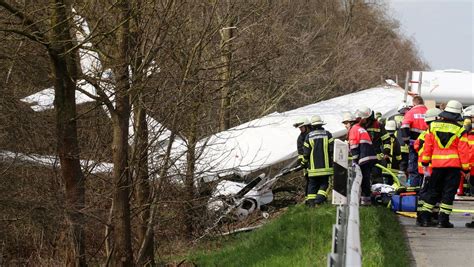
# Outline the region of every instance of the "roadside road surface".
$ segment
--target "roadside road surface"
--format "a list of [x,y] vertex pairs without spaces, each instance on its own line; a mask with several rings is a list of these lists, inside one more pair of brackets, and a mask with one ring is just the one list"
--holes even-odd
[[[451,222],[455,225],[453,229],[439,229],[434,227],[424,228],[415,225],[415,219],[402,216],[398,217],[405,231],[412,256],[411,262],[412,266],[423,267],[427,266],[431,267],[435,266],[446,267],[469,266],[474,266],[474,229],[469,229],[465,227],[465,222],[471,222],[474,212],[470,213],[452,213],[450,217]],[[455,201],[453,209],[474,210],[474,201]]]

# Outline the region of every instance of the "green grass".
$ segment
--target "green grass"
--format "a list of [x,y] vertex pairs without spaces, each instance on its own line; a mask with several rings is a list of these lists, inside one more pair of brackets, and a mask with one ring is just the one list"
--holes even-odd
[[[252,232],[237,235],[224,241],[217,240],[207,246],[215,249],[202,249],[192,252],[188,258],[199,266],[327,266],[327,254],[331,251],[332,226],[335,221],[335,207],[331,205],[324,205],[315,209],[309,209],[300,205],[289,209],[285,214],[258,230]],[[403,266],[409,264],[407,247],[395,216],[387,208],[375,207],[367,208],[363,207],[360,214],[362,222],[361,237],[362,242],[363,262],[364,266]]]
[[402,228],[397,219],[395,214],[385,207],[379,207],[368,208],[364,207],[360,209],[361,230],[361,235],[363,262],[363,266],[410,266],[410,256],[409,249],[402,231]]

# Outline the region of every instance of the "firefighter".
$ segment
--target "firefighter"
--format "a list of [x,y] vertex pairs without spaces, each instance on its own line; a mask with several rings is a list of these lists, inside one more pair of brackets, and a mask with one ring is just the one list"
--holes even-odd
[[[474,187],[474,178],[470,178],[474,176],[474,129],[472,126],[472,122],[471,125],[470,130],[465,132],[463,136],[464,140],[468,140],[469,147],[470,153],[470,164],[471,170],[469,174],[467,174],[465,178],[468,180],[471,186],[471,194]],[[465,119],[469,119],[469,120],[474,122],[474,106],[471,106],[465,109],[464,115]],[[464,225],[468,228],[474,228],[474,220]]]
[[388,118],[388,120],[394,120],[397,124],[397,130],[395,134],[399,142],[401,150],[402,159],[400,163],[400,170],[406,173],[407,173],[408,162],[409,156],[409,145],[404,142],[402,134],[401,126],[405,113],[410,110],[410,106],[404,102],[402,102],[399,106],[397,112],[398,110],[398,114],[396,114]]
[[304,158],[303,153],[304,142],[306,137],[311,130],[311,124],[308,118],[302,117],[296,121],[293,125],[295,128],[299,128],[300,132],[300,133],[297,139],[297,144],[298,160],[297,164],[303,168],[303,170],[305,181],[305,197],[307,197],[308,183],[308,175],[306,169],[306,163]]
[[468,133],[472,128],[473,119],[470,115],[474,112],[474,105],[471,105],[464,109],[463,115],[464,117],[463,126],[466,130]]
[[346,112],[344,113],[343,114],[343,119],[342,123],[343,123],[347,131],[349,132],[351,127],[356,123],[357,123],[357,120],[355,116],[350,112]]
[[[397,129],[395,120],[388,120],[385,125],[385,129],[389,135],[389,143],[384,145],[384,152],[386,156],[385,159],[387,169],[394,173],[398,173],[400,165],[401,159],[402,159],[401,154],[400,145],[395,135]],[[391,185],[393,184],[393,178],[389,172],[383,171],[384,179],[384,183]]]
[[[371,115],[367,119],[368,126],[366,129],[370,136],[372,141],[373,147],[375,151],[378,160],[381,161],[389,156],[383,153],[383,146],[388,145],[389,141],[389,134],[385,130],[383,126],[375,119],[374,112],[368,108],[366,108],[368,113],[369,111]],[[372,183],[376,183],[381,182],[382,176],[382,170],[378,168],[372,168],[372,174],[371,172],[372,179]]]
[[313,129],[305,138],[303,153],[305,160],[307,163],[307,168],[309,181],[308,186],[308,193],[305,204],[312,208],[315,204],[320,204],[326,201],[327,197],[327,191],[329,184],[329,177],[333,175],[333,157],[334,141],[331,133],[323,128],[324,123],[320,116],[316,115],[311,118],[311,125]]
[[404,116],[405,115],[407,111],[409,111],[411,107],[407,104],[407,103],[403,102],[398,106],[397,112],[399,113],[389,117],[388,120],[394,120],[397,124],[397,129],[400,129]]
[[[419,193],[420,198],[417,204],[417,211],[421,213],[424,202],[423,199],[427,191],[429,180],[429,176],[431,176],[432,169],[430,164],[427,168],[427,172],[425,175],[422,163],[422,156],[424,149],[425,136],[429,134],[429,128],[426,131],[422,132],[416,140],[414,144],[414,148],[418,155],[418,170],[419,174],[424,176],[428,175],[428,177],[423,177],[423,181]],[[439,118],[438,117],[442,110],[436,108],[428,109],[425,115],[425,121],[429,127],[431,123]],[[421,225],[421,216],[417,216],[417,225]],[[437,220],[437,217],[435,213],[432,213],[433,217]],[[436,201],[438,202],[441,200],[439,199]]]
[[349,142],[353,163],[357,164],[359,165],[363,176],[361,186],[362,191],[361,198],[361,205],[370,205],[371,187],[370,174],[377,160],[377,159],[371,138],[366,129],[368,126],[368,119],[371,115],[371,110],[365,106],[356,111],[356,118],[360,119],[358,123],[354,124],[349,131]]
[[[422,159],[421,157],[424,150],[425,135],[429,134],[429,128],[427,130],[423,131],[415,141],[414,144],[414,148],[418,155],[418,172],[420,175],[424,175],[424,172],[422,163]],[[425,115],[425,119],[424,119],[428,126],[429,127],[432,122],[438,119],[439,114],[443,111],[437,108],[430,108],[432,109],[428,109]],[[431,166],[428,166],[428,173],[431,174]]]
[[444,111],[439,114],[440,119],[430,123],[429,134],[425,135],[424,150],[422,156],[422,164],[424,168],[425,177],[429,177],[428,168],[430,162],[432,166],[432,172],[430,177],[426,194],[421,198],[424,202],[423,206],[418,214],[420,215],[419,225],[425,227],[433,225],[432,220],[432,211],[437,201],[441,199],[440,209],[438,217],[438,227],[443,228],[451,228],[454,226],[449,221],[449,216],[452,211],[453,206],[453,202],[460,179],[461,170],[468,174],[470,170],[469,162],[470,158],[468,143],[461,136],[464,131],[463,126],[458,122],[462,121],[462,103],[452,100],[447,103]]
[[424,99],[420,96],[414,96],[413,101],[414,107],[407,111],[402,122],[401,126],[403,139],[405,144],[409,145],[408,173],[408,184],[411,186],[419,186],[422,180],[420,175],[418,173],[417,163],[418,161],[418,155],[415,150],[413,146],[415,141],[418,137],[420,133],[426,130],[428,126],[424,120],[424,118],[427,108],[424,104]]
[[375,118],[379,123],[382,127],[384,127],[385,121],[383,117],[382,119],[382,113],[380,112],[376,112],[375,114]]

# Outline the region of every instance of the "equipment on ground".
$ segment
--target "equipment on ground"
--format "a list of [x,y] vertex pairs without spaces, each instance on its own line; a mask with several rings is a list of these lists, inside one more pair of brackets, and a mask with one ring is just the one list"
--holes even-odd
[[208,209],[220,214],[219,220],[224,217],[230,215],[234,217],[234,219],[242,220],[254,211],[258,210],[263,206],[273,201],[273,196],[272,187],[281,177],[304,169],[301,165],[295,167],[282,169],[278,174],[273,177],[266,177],[264,173],[255,178],[248,184],[226,180],[219,182],[208,203]]

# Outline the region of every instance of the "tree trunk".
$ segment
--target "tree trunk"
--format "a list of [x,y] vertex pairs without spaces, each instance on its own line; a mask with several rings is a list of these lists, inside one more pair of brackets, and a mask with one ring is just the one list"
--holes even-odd
[[70,33],[71,26],[69,22],[71,17],[69,13],[71,6],[60,0],[51,1],[53,6],[51,20],[53,27],[51,40],[52,44],[48,52],[53,64],[55,97],[54,104],[56,111],[56,116],[58,148],[58,152],[61,168],[61,173],[65,182],[66,190],[66,212],[69,223],[72,247],[72,258],[67,259],[68,266],[86,266],[84,223],[84,216],[81,211],[85,206],[85,183],[80,164],[80,152],[77,135],[75,94],[77,74],[76,54],[70,50],[73,46],[72,41],[74,39]]
[[114,245],[112,261],[113,266],[133,266],[133,255],[131,241],[130,205],[129,198],[131,183],[128,162],[128,148],[129,122],[131,110],[129,97],[130,81],[128,66],[129,48],[129,24],[130,10],[128,1],[122,0],[117,3],[117,7],[120,9],[118,22],[121,26],[117,30],[117,46],[116,63],[113,68],[116,75],[116,90],[115,101],[116,107],[112,114],[113,134],[113,141],[112,148],[114,168],[113,171],[114,187],[113,202],[113,217]]
[[[222,131],[226,130],[230,128],[230,118],[231,96],[231,91],[232,83],[231,79],[232,73],[231,65],[232,59],[232,48],[231,44],[234,34],[233,23],[227,23],[228,26],[220,31],[221,35],[221,61],[223,65],[221,76],[222,83],[221,94],[220,117],[220,130]],[[229,5],[231,3],[226,3]]]
[[186,235],[190,240],[193,236],[194,232],[196,228],[195,207],[196,195],[194,181],[195,164],[196,158],[196,122],[194,118],[192,119],[190,133],[188,137],[188,144],[186,156],[187,162],[185,182],[185,204],[184,215],[186,227]]
[[[154,242],[153,238],[145,243],[144,240],[147,234],[148,223],[150,216],[150,186],[148,164],[148,131],[146,117],[146,111],[140,106],[139,95],[136,99],[134,108],[135,136],[134,152],[133,154],[135,158],[133,162],[134,164],[134,169],[137,185],[136,197],[138,206],[140,212],[138,216],[139,221],[138,238],[139,244],[147,244],[143,249],[143,257],[139,257],[138,262],[139,265],[154,265]],[[154,236],[152,227],[150,236]]]

